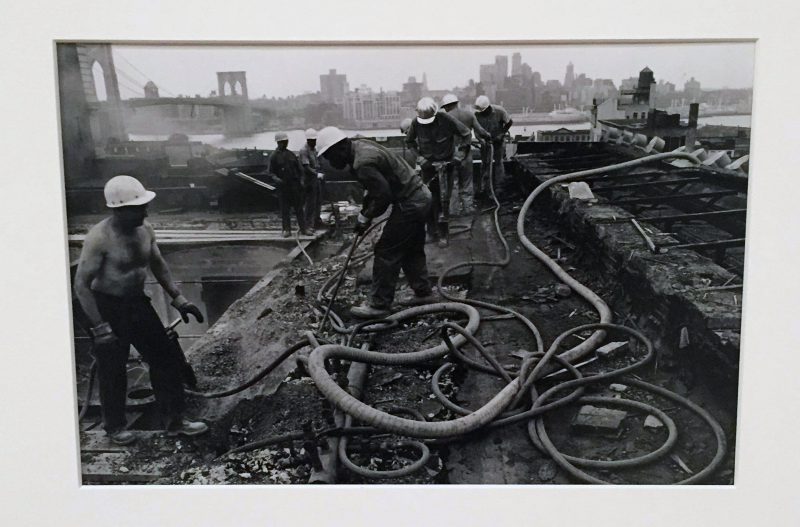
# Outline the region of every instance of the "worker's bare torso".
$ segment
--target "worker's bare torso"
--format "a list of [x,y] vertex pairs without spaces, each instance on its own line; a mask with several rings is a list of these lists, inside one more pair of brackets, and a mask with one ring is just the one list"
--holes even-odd
[[153,229],[149,223],[145,222],[140,226],[128,231],[124,231],[114,227],[112,218],[107,218],[93,227],[87,236],[95,236],[97,244],[93,244],[93,249],[101,253],[102,262],[99,269],[91,283],[91,290],[117,296],[134,296],[143,294],[145,281],[152,256],[154,237]]

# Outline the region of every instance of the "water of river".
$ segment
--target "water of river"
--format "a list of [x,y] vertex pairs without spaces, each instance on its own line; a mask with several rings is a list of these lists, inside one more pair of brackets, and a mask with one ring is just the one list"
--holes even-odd
[[[200,141],[219,148],[255,148],[271,150],[275,148],[275,131],[268,131],[242,137],[227,137],[221,134],[189,135],[191,141]],[[565,127],[575,130],[586,129],[590,126],[588,122],[581,123],[561,124],[545,124],[512,126],[510,131],[513,136],[519,135],[528,136],[537,131],[552,130]],[[719,125],[749,127],[751,119],[749,115],[702,117],[698,121],[700,126],[708,124]],[[385,137],[401,135],[399,129],[347,130],[343,130],[349,135],[361,134],[373,137]],[[286,132],[289,137],[289,149],[298,150],[305,144],[305,138],[303,130],[290,130]],[[165,140],[168,135],[140,135],[130,134],[131,140]]]

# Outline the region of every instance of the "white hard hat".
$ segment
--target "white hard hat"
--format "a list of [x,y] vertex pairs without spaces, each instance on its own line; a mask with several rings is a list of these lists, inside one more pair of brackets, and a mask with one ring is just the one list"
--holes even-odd
[[484,95],[482,95],[476,98],[475,105],[474,105],[477,111],[481,112],[487,109],[490,105],[490,101],[488,97]]
[[458,103],[458,99],[456,95],[451,93],[448,93],[443,97],[441,102],[441,106],[445,106],[449,104],[456,103]]
[[312,139],[317,139],[317,132],[314,128],[310,128],[306,130],[305,131],[305,136],[307,140]]
[[437,105],[433,98],[429,97],[423,97],[418,101],[416,109],[419,112],[427,112],[431,111],[435,112],[439,109]]
[[112,208],[143,205],[151,201],[156,195],[154,192],[146,190],[140,182],[135,178],[125,175],[120,175],[114,177],[107,182],[104,188],[104,193],[107,207]]
[[400,124],[400,128],[403,133],[407,133],[410,128],[412,123],[412,119],[408,118],[406,118],[402,120]]
[[347,137],[339,128],[331,126],[321,129],[317,135],[317,149],[318,155],[323,155],[329,148],[338,143]]
[[288,135],[284,132],[277,132],[275,135],[275,141],[278,142],[284,141],[288,141]]

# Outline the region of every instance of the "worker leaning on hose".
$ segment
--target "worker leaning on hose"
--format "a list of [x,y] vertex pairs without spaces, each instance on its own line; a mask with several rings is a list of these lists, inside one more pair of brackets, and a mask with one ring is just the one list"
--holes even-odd
[[[482,146],[481,151],[482,166],[480,175],[475,182],[475,196],[476,200],[486,199],[487,180],[489,176],[490,164],[494,164],[494,173],[495,181],[499,181],[504,176],[503,157],[503,145],[505,136],[513,123],[507,112],[501,105],[491,104],[488,97],[482,95],[476,98],[475,107],[475,115],[478,122],[491,136],[491,142]],[[489,160],[491,154],[489,144],[493,145],[493,159]]]
[[[468,141],[471,137],[471,131],[459,121],[445,112],[438,112],[438,107],[431,97],[423,97],[417,104],[417,118],[412,121],[405,140],[407,147],[418,155],[418,163],[422,168],[422,178],[430,187],[433,197],[432,209],[428,222],[428,231],[433,240],[439,242],[442,246],[447,244],[446,224],[438,224],[437,220],[441,212],[448,216],[449,211],[442,211],[442,192],[448,204],[452,188],[452,180],[453,164],[457,142]],[[446,188],[441,188],[436,174],[435,161],[448,163],[446,167]]]
[[324,176],[320,168],[316,150],[317,130],[310,128],[305,131],[306,143],[298,153],[298,157],[303,169],[303,184],[305,196],[304,203],[304,211],[305,223],[308,229],[312,231],[316,228],[322,228],[322,221],[320,215],[321,211],[322,193],[322,184]]
[[374,249],[373,284],[371,299],[360,306],[351,308],[352,315],[362,318],[377,318],[387,316],[393,303],[401,267],[414,294],[399,300],[402,305],[414,305],[435,301],[428,277],[425,250],[425,222],[431,206],[431,193],[413,169],[397,154],[370,140],[349,138],[337,127],[326,127],[319,131],[317,145],[319,155],[327,159],[335,169],[344,169],[349,165],[356,178],[365,188],[362,208],[357,220],[356,231],[359,235],[366,231],[373,219],[383,214],[391,204],[392,210],[381,236]]
[[92,325],[90,330],[93,340],[104,429],[114,443],[129,444],[137,438],[126,429],[125,405],[127,394],[127,379],[126,364],[131,343],[149,365],[151,384],[161,413],[167,418],[167,435],[198,435],[208,430],[206,423],[190,421],[184,418],[183,361],[143,289],[148,269],[172,299],[172,304],[187,323],[189,313],[200,323],[204,318],[198,308],[184,297],[173,282],[168,265],[160,253],[152,226],[146,220],[148,203],[156,196],[133,177],[121,175],[109,180],[104,189],[105,200],[113,214],[92,227],[85,238],[75,277],[74,290],[80,304]]
[[280,203],[282,222],[282,237],[291,237],[291,209],[294,209],[297,219],[299,230],[302,235],[312,235],[307,229],[305,220],[303,186],[303,168],[295,154],[288,149],[288,135],[283,132],[279,132],[275,134],[277,149],[270,155],[268,171],[272,179],[280,190]]
[[[458,141],[455,154],[457,181],[458,185],[457,210],[463,214],[470,214],[474,212],[473,195],[473,163],[471,137]],[[475,133],[476,137],[482,142],[491,140],[491,135],[480,125],[473,111],[459,107],[459,101],[455,94],[449,93],[442,98],[441,109],[449,115],[455,118]]]

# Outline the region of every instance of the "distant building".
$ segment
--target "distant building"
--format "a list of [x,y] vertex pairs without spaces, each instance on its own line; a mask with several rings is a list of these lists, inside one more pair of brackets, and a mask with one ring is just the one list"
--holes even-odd
[[503,55],[499,55],[495,57],[495,66],[496,72],[495,81],[498,89],[503,89],[505,86],[505,82],[508,75],[508,57]]
[[565,128],[560,128],[556,130],[541,130],[537,132],[536,141],[539,142],[592,142],[592,132],[590,129],[582,130],[572,130]]
[[574,66],[571,62],[567,65],[564,83],[564,89],[571,90],[575,77],[574,72]]
[[496,80],[497,69],[494,64],[489,64],[485,65],[479,65],[479,82],[485,86],[489,84],[495,84]]
[[320,75],[320,91],[323,102],[339,104],[343,104],[345,97],[349,90],[349,86],[345,74],[337,74],[337,69],[330,69],[328,74],[324,74]]
[[401,98],[403,105],[412,105],[415,107],[419,99],[422,98],[424,91],[424,82],[418,82],[414,76],[411,76],[406,83],[404,83],[402,87]]
[[511,77],[522,76],[522,68],[521,55],[519,52],[515,52],[512,55]]
[[401,95],[397,92],[374,92],[363,85],[361,88],[347,94],[344,103],[344,118],[347,123],[358,128],[395,127],[402,118],[402,110]]
[[691,79],[684,84],[684,94],[688,102],[699,102],[701,95],[701,86],[700,82],[695,80],[693,76]]
[[159,91],[157,85],[152,81],[148,81],[144,86],[144,97],[150,99],[155,98],[159,98]]

